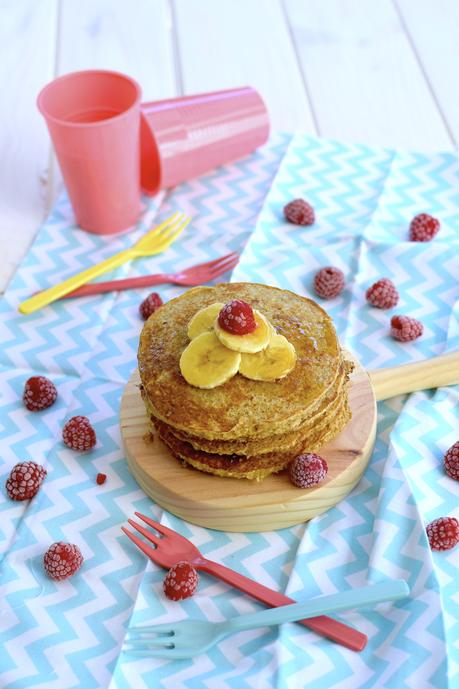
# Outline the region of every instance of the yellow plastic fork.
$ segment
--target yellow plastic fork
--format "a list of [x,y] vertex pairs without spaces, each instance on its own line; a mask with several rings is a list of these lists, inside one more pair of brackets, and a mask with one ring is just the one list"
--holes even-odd
[[24,314],[29,314],[55,301],[98,276],[134,258],[149,256],[160,253],[168,248],[188,225],[190,218],[181,213],[175,213],[161,224],[148,232],[131,248],[124,250],[52,287],[36,294],[19,305],[19,311]]

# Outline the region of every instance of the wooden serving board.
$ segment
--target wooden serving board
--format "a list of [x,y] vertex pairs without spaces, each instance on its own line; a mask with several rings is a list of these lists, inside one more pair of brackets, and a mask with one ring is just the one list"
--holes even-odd
[[310,489],[301,489],[293,486],[285,473],[270,476],[260,482],[238,479],[224,478],[204,473],[183,465],[170,452],[157,436],[149,440],[149,421],[140,395],[138,371],[134,372],[125,389],[121,404],[121,431],[130,470],[144,491],[158,504],[175,515],[191,523],[218,530],[243,532],[276,530],[306,521],[326,511],[346,496],[359,481],[368,463],[374,444],[377,418],[375,398],[368,374],[357,362],[356,369],[352,375],[349,400],[352,411],[352,419],[340,435],[321,449],[320,453],[327,461],[329,470],[324,482]]

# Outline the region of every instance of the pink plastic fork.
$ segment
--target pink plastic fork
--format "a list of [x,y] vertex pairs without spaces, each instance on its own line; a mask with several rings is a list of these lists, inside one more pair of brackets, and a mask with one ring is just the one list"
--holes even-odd
[[113,291],[118,291],[136,288],[148,287],[160,284],[170,283],[185,286],[196,286],[210,281],[222,274],[234,268],[239,260],[239,255],[235,252],[231,253],[211,261],[187,268],[179,272],[170,274],[158,274],[108,281],[93,283],[85,285],[63,296],[62,298],[76,297],[93,295]]
[[[153,534],[147,529],[130,518],[128,523],[156,547],[148,545],[133,533],[122,526],[123,532],[129,537],[144,554],[157,564],[168,569],[179,561],[184,560],[190,562],[197,569],[213,575],[228,584],[250,595],[271,607],[277,607],[295,602],[294,600],[244,576],[222,565],[203,557],[199,550],[187,539],[178,533],[136,511],[135,515],[156,530],[157,534]],[[365,646],[368,640],[366,635],[338,621],[326,616],[319,616],[299,621],[304,625],[321,635],[333,640],[352,650],[361,651]]]

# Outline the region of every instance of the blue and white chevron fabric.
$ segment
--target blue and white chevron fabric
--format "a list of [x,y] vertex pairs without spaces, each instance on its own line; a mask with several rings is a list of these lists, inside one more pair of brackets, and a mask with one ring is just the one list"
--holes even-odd
[[[157,689],[453,689],[459,682],[457,579],[458,550],[432,555],[425,537],[424,523],[457,511],[458,486],[441,471],[442,454],[459,436],[458,388],[400,396],[379,405],[378,435],[374,455],[363,479],[348,498],[313,522],[276,532],[249,534],[224,533],[187,524],[150,502],[128,472],[120,439],[118,420],[121,391],[135,366],[138,337],[142,325],[136,309],[149,289],[61,301],[27,317],[18,315],[17,304],[27,296],[88,266],[129,245],[149,226],[177,210],[193,215],[193,224],[166,253],[118,268],[111,277],[175,270],[237,249],[244,253],[231,279],[272,283],[310,296],[314,270],[324,265],[338,265],[346,273],[347,287],[339,298],[326,303],[345,345],[357,354],[366,367],[386,366],[413,360],[458,347],[459,165],[456,156],[405,154],[287,134],[278,136],[254,155],[149,200],[137,229],[116,237],[97,237],[76,229],[67,198],[62,198],[42,228],[1,303],[0,394],[1,481],[17,461],[31,459],[45,465],[49,473],[38,495],[29,503],[14,503],[0,492],[0,686],[4,689],[46,688],[51,689]],[[134,510],[145,511],[192,539],[205,555],[300,600],[390,577],[406,578],[413,592],[409,600],[367,611],[342,613],[339,618],[369,634],[368,647],[360,654],[344,649],[297,625],[243,632],[220,643],[206,655],[185,661],[137,660],[121,651],[127,625],[192,617],[220,620],[262,607],[251,599],[203,573],[196,595],[182,602],[171,602],[161,593],[164,571],[146,560],[119,530]],[[383,275],[392,278],[400,290],[400,310],[424,321],[425,337],[413,343],[399,344],[387,336],[388,313],[367,307],[364,297],[366,286]],[[71,579],[57,584],[43,575],[41,561],[44,551],[56,539],[78,544],[85,557],[83,568]],[[88,415],[96,429],[99,443],[89,455],[78,455],[64,446],[60,439],[63,422],[75,414]],[[59,388],[58,402],[43,413],[27,413],[20,400],[25,380],[33,374],[47,374]],[[409,219],[422,210],[440,217],[443,228],[433,242],[425,245],[406,242]],[[311,228],[298,228],[283,222],[283,204],[302,195],[314,205],[318,222]],[[158,287],[164,301],[180,293],[181,287]],[[109,476],[102,487],[94,483],[98,471]]]

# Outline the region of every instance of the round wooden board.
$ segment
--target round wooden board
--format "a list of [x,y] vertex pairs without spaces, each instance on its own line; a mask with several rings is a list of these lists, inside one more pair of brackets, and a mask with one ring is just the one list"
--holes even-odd
[[314,488],[302,489],[293,486],[285,473],[270,476],[260,482],[219,477],[201,472],[183,465],[174,458],[156,434],[153,440],[149,440],[149,421],[140,395],[138,371],[134,372],[125,389],[121,404],[121,431],[130,470],[144,491],[158,504],[175,515],[189,522],[209,528],[226,531],[244,532],[276,530],[304,522],[326,511],[346,496],[359,481],[368,463],[374,444],[376,429],[376,401],[368,375],[356,361],[356,369],[352,375],[349,399],[353,417],[339,436],[321,448],[320,453],[327,461],[329,469],[326,480]]

